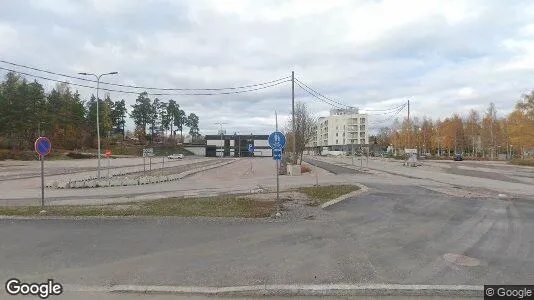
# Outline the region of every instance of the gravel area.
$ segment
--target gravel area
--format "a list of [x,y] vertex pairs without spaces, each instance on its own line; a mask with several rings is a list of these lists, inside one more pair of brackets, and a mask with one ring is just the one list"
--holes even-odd
[[[281,192],[279,196],[281,201],[281,210],[282,216],[278,219],[285,222],[290,221],[295,221],[304,219],[309,220],[328,220],[332,218],[329,213],[318,206],[309,206],[310,201],[307,195],[299,192],[292,191],[290,192]],[[276,201],[276,193],[261,193],[259,194],[247,195],[243,197],[259,200],[272,201]]]

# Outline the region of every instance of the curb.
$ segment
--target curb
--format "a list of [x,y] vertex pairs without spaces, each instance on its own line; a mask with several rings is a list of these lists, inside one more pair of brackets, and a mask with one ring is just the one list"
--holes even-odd
[[[88,180],[64,181],[55,181],[46,185],[47,188],[62,189],[73,189],[94,188],[105,187],[128,186],[136,186],[140,185],[174,181],[207,170],[227,165],[235,161],[227,161],[225,162],[218,162],[199,167],[179,173],[163,176],[146,176],[135,179],[124,179],[118,184],[100,184],[100,182],[108,182],[109,179],[103,179],[99,181],[92,177]],[[95,186],[87,186],[87,182],[93,182]],[[127,185],[124,181],[128,181]],[[128,173],[122,174],[127,175]]]
[[219,287],[185,286],[152,286],[130,285],[119,285],[108,287],[95,287],[73,286],[65,285],[66,291],[83,292],[88,292],[97,291],[115,293],[142,293],[165,294],[174,294],[234,296],[437,296],[460,297],[482,297],[484,290],[483,285],[414,285],[392,284],[329,284],[319,285],[289,284],[287,285],[262,285]]
[[369,191],[369,189],[367,186],[357,183],[353,184],[356,185],[360,187],[360,189],[344,195],[337,198],[324,203],[321,206],[323,209],[335,204],[336,204],[348,198],[356,196]]

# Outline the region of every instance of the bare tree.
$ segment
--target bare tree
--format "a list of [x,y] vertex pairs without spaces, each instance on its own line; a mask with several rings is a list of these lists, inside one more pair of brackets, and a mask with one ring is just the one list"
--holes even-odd
[[[292,117],[290,116],[286,127],[288,140],[287,150],[297,157],[300,157],[300,164],[302,164],[303,154],[305,150],[307,145],[314,139],[315,135],[315,130],[316,120],[314,116],[312,116],[306,104],[302,102],[295,102],[295,129],[296,135],[291,132],[292,126]],[[294,151],[293,146],[292,139],[295,135],[296,140],[296,151]]]

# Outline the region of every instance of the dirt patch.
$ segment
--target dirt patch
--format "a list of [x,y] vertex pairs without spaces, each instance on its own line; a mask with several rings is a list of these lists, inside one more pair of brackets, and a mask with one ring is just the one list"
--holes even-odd
[[[293,201],[305,203],[309,203],[309,199],[308,196],[302,193],[298,192],[290,191],[292,192],[281,192],[279,195],[280,199],[282,202]],[[276,193],[259,193],[261,194],[256,194],[244,196],[239,197],[241,198],[247,198],[260,201],[275,201],[276,199]]]
[[484,198],[496,196],[492,192],[488,191],[473,189],[469,189],[461,187],[456,186],[446,187],[429,187],[427,186],[423,188],[433,191],[451,196],[456,197],[465,197],[469,198],[473,197],[478,198]]

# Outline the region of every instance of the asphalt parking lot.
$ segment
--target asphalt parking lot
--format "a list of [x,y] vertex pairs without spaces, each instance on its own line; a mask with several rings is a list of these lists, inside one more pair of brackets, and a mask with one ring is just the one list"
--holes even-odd
[[[428,168],[420,170],[391,166],[388,173],[364,174],[354,173],[322,176],[364,182],[369,191],[328,208],[320,218],[305,218],[280,221],[269,219],[246,220],[240,219],[156,218],[29,220],[2,218],[0,229],[0,279],[15,277],[36,281],[52,278],[62,283],[89,286],[140,285],[200,286],[215,287],[272,284],[325,284],[338,283],[371,284],[481,285],[490,283],[509,284],[526,284],[534,281],[534,206],[528,195],[499,195],[494,189],[474,195],[448,192],[467,188],[446,181],[450,174],[437,173],[430,179],[418,178],[433,170]],[[343,162],[323,162],[322,167],[336,174]],[[394,172],[413,172],[411,178]],[[457,175],[465,182],[471,176]],[[381,163],[368,164],[379,170]],[[211,176],[225,176],[220,171]],[[245,171],[246,160],[239,169]]]

